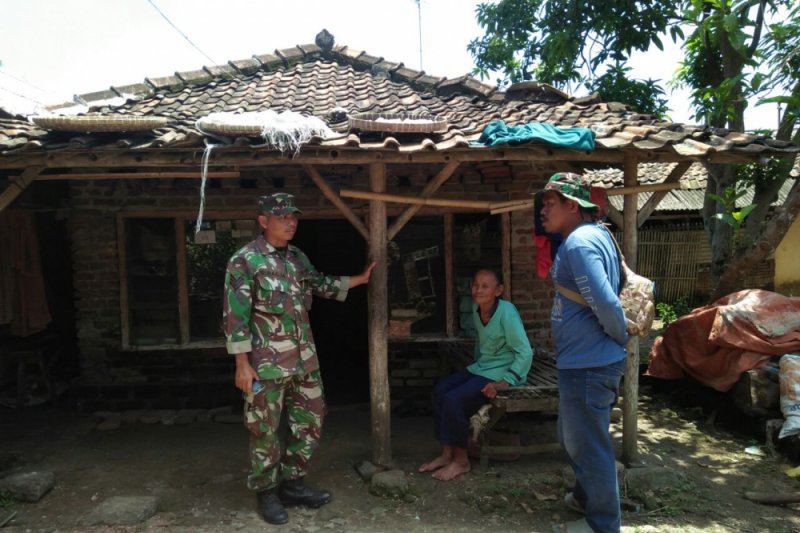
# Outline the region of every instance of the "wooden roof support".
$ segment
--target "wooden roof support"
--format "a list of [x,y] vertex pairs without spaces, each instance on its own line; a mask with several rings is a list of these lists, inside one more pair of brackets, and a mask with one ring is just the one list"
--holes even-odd
[[[85,173],[70,173],[42,174],[36,179],[39,181],[57,181],[66,180],[70,181],[85,180],[133,179],[176,179],[181,178],[200,179],[202,174],[198,171],[190,172],[145,172],[125,172]],[[240,171],[220,171],[218,172],[207,172],[207,178],[212,179],[234,179],[240,177]]]
[[13,202],[40,174],[44,167],[30,167],[25,169],[20,176],[12,177],[10,183],[0,195],[0,213],[13,203]]
[[[391,449],[390,414],[391,410],[388,374],[388,261],[386,222],[386,203],[376,199],[370,202],[369,211],[369,225],[368,254],[369,260],[376,262],[368,287],[368,329],[370,390],[373,456],[373,462],[378,465],[390,465],[392,456]],[[370,190],[374,193],[383,193],[386,189],[386,165],[376,163],[369,166],[369,178]]]
[[[426,199],[431,197],[447,179],[449,179],[461,163],[457,161],[453,161],[446,164],[444,168],[424,187],[418,198]],[[390,242],[412,217],[422,208],[422,204],[415,204],[407,208],[394,222],[388,230],[388,239]]]
[[[639,378],[639,336],[632,336],[627,345],[627,352],[623,398],[623,423],[622,456],[623,463],[629,466],[638,462],[638,400]],[[622,249],[629,267],[635,270],[637,259],[636,253],[638,237],[637,215],[638,193],[634,191],[624,196],[623,213],[623,238]],[[638,185],[638,161],[633,154],[626,152],[624,162],[624,186],[629,188]]]
[[361,220],[341,199],[334,191],[327,182],[316,169],[311,165],[303,165],[303,167],[326,198],[334,205],[362,236],[365,240],[369,241],[369,232],[364,224]]
[[458,328],[458,313],[456,281],[455,279],[453,239],[454,239],[454,215],[450,213],[443,214],[445,273],[445,327],[447,337],[454,337]]
[[349,189],[342,189],[339,194],[343,197],[370,200],[375,200],[392,203],[411,204],[417,204],[423,206],[456,207],[468,209],[490,210],[493,204],[486,201],[478,201],[451,199],[441,199],[425,198],[372,192]]
[[[655,192],[647,201],[637,215],[637,227],[641,227],[643,224],[651,215],[655,210],[662,199],[667,195],[669,190],[661,190]],[[693,163],[690,161],[682,161],[677,164],[666,178],[660,185],[673,185],[677,186],[680,179]]]

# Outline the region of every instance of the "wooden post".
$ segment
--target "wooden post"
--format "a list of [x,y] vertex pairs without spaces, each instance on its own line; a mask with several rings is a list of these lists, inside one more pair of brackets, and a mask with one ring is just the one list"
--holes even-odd
[[[378,263],[372,273],[368,288],[370,390],[373,452],[373,462],[378,465],[389,465],[391,461],[390,400],[388,377],[388,346],[387,231],[386,204],[380,200],[371,200],[369,208],[369,259]],[[386,190],[386,167],[378,162],[369,165],[369,183],[371,192],[381,193]]]
[[[638,426],[638,396],[639,374],[639,336],[632,336],[627,345],[627,361],[624,380],[623,399],[623,425],[622,456],[623,463],[627,465],[635,464],[638,460],[638,446],[637,442]],[[634,191],[624,196],[623,211],[623,239],[622,250],[629,267],[635,270],[637,261],[638,221],[638,193]],[[638,180],[638,162],[634,156],[626,151],[624,161],[624,187],[636,187]]]
[[447,337],[454,337],[457,329],[457,323],[455,278],[453,255],[453,241],[454,215],[450,213],[443,214],[444,228],[445,276],[446,312],[446,333]]
[[189,307],[187,263],[186,230],[185,232],[186,219],[179,217],[175,218],[175,229],[177,260],[178,308],[179,322],[179,341],[182,345],[190,341]]
[[502,273],[504,286],[503,299],[511,300],[512,295],[511,274],[511,234],[510,213],[505,212],[501,214],[501,233]]

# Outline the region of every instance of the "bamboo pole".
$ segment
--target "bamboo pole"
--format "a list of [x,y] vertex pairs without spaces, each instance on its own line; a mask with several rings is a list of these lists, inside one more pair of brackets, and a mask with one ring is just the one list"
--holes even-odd
[[[369,212],[369,258],[377,263],[368,286],[369,335],[371,416],[372,424],[373,461],[376,465],[389,465],[391,461],[390,396],[388,378],[388,297],[387,285],[388,277],[387,262],[386,203],[374,198],[370,203]],[[372,164],[369,168],[369,177],[370,189],[375,193],[381,193],[386,190],[386,167],[382,164]]]
[[303,167],[320,190],[327,199],[336,206],[343,215],[366,240],[369,240],[369,233],[363,222],[353,212],[340,198],[333,190],[327,182],[313,166],[309,165],[303,165]]
[[[639,378],[639,336],[631,336],[626,348],[627,352],[623,399],[623,421],[622,460],[627,465],[637,464],[638,460],[638,400]],[[632,191],[624,196],[623,213],[623,240],[622,249],[628,265],[632,269],[636,270],[637,258],[637,191]],[[624,184],[626,188],[635,187],[638,180],[638,162],[632,154],[626,151],[624,165]]]
[[[449,179],[461,163],[456,161],[447,163],[443,169],[425,186],[419,196],[421,198],[430,198],[448,178]],[[422,204],[413,204],[394,221],[388,231],[388,241],[393,240],[396,235],[415,214],[422,208]]]
[[472,209],[479,209],[488,211],[491,207],[491,202],[462,200],[438,199],[415,197],[363,191],[348,189],[342,189],[339,194],[343,197],[370,200],[378,200],[384,202],[408,204],[417,204],[427,206],[456,207]]
[[446,304],[445,308],[446,314],[446,333],[447,337],[454,337],[457,327],[455,279],[453,249],[454,215],[449,213],[443,216],[444,227],[445,289]]

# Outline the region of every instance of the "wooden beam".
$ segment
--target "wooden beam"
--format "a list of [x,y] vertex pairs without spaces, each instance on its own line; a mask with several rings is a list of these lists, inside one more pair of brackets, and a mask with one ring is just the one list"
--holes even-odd
[[[631,336],[626,347],[627,354],[623,398],[623,421],[622,460],[628,466],[638,463],[638,402],[639,380],[639,336]],[[637,192],[633,191],[624,196],[623,213],[623,240],[622,249],[629,267],[635,270],[637,258],[636,250],[638,238],[637,213]],[[623,168],[624,172],[624,186],[628,188],[635,187],[638,183],[638,162],[634,155],[626,151]]]
[[[412,151],[384,150],[327,146],[314,148],[305,147],[294,159],[278,152],[251,148],[229,148],[214,150],[211,159],[212,166],[262,167],[275,165],[292,166],[300,164],[351,165],[378,163],[428,164],[452,162],[515,161],[542,162],[561,161],[579,163],[593,162],[598,163],[620,164],[625,159],[621,150],[599,148],[591,153],[562,148],[527,145],[516,147],[509,146],[490,148],[456,148],[445,150],[422,150]],[[117,168],[174,167],[198,169],[203,151],[201,147],[190,149],[153,148],[136,150],[40,151],[0,156],[0,168],[26,168],[30,166],[71,169],[78,168]],[[643,162],[676,162],[689,160],[723,164],[746,163],[759,160],[764,154],[718,152],[694,156],[681,155],[669,149],[669,151],[637,151],[637,157]]]
[[[377,263],[372,273],[368,288],[369,340],[369,361],[373,459],[374,464],[388,466],[391,462],[391,442],[390,421],[391,409],[388,376],[388,263],[386,223],[386,204],[379,200],[371,200],[369,212],[369,259]],[[386,167],[382,164],[372,164],[369,168],[369,178],[370,190],[375,193],[383,193],[386,189]]]
[[[681,187],[681,184],[677,183],[669,183],[664,182],[660,183],[645,185],[639,185],[631,187],[623,187],[606,189],[607,196],[615,196],[629,194],[632,192],[640,193],[660,191],[667,191],[677,189]],[[685,162],[687,166],[692,164],[692,162]]]
[[[449,179],[461,163],[456,161],[447,163],[443,169],[425,186],[419,195],[419,198],[427,199],[431,197],[447,179]],[[412,217],[422,208],[422,204],[413,204],[406,209],[394,222],[388,230],[388,239],[390,242]]]
[[339,194],[344,197],[386,202],[408,204],[416,204],[429,206],[458,207],[470,209],[490,210],[492,203],[484,201],[477,201],[424,198],[372,192],[354,190],[350,189],[342,189]]
[[13,203],[14,200],[36,179],[44,168],[37,166],[31,167],[25,169],[20,176],[11,177],[9,185],[0,194],[0,213]]
[[[609,163],[618,164],[622,162],[622,153],[615,149],[600,149],[590,152],[559,148],[529,145],[520,147],[476,148],[461,147],[450,150],[429,150],[407,151],[338,147],[305,148],[295,157],[290,157],[277,151],[262,150],[253,148],[227,148],[214,150],[211,157],[211,165],[216,166],[260,167],[276,165],[292,166],[300,164],[331,165],[361,165],[375,163],[426,163],[431,164],[455,161],[550,161],[554,160]],[[127,150],[29,152],[24,155],[13,154],[0,157],[0,168],[25,168],[36,164],[50,168],[105,168],[182,167],[199,168],[203,150],[199,147],[194,149],[172,149],[168,148]],[[675,154],[669,154],[674,161],[686,158]],[[650,160],[658,160],[655,154]]]
[[[669,190],[662,190],[654,193],[647,201],[637,215],[637,227],[641,227],[645,221],[649,218],[663,199],[667,194]],[[672,170],[665,180],[659,185],[676,187],[680,187],[679,180],[693,163],[690,161],[684,161],[677,164]]]
[[458,316],[456,302],[456,283],[454,265],[453,250],[454,215],[449,213],[443,216],[444,228],[444,247],[445,269],[445,295],[446,303],[445,307],[446,317],[446,334],[448,338],[454,337],[457,330],[457,318]]
[[512,300],[511,269],[511,226],[509,213],[503,213],[501,216],[501,227],[502,273],[504,284],[503,298],[507,300]]
[[622,229],[624,226],[624,218],[621,212],[608,202],[608,213],[608,218],[617,228]]
[[130,326],[127,265],[127,248],[125,226],[126,221],[123,213],[117,213],[116,218],[117,249],[120,295],[120,318],[121,340],[122,348],[127,349],[130,345]]
[[179,342],[182,344],[188,343],[190,339],[189,307],[187,261],[186,236],[186,220],[176,216],[175,223],[175,227],[177,274],[177,297],[179,325]]
[[327,182],[316,169],[311,165],[303,165],[303,167],[326,198],[334,205],[362,236],[365,240],[369,240],[369,233],[363,222],[353,212],[341,199],[333,190]]
[[[96,173],[68,173],[46,174],[40,175],[37,179],[40,181],[61,181],[123,179],[173,179],[184,178],[199,179],[201,176],[199,171],[191,172],[146,172],[118,172]],[[220,179],[231,179],[240,177],[240,172],[236,171],[222,171],[218,172],[208,172],[207,178]]]

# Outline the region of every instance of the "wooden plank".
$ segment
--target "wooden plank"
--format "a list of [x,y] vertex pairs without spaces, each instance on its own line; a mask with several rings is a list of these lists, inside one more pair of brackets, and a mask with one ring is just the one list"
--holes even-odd
[[[439,188],[444,183],[449,179],[461,163],[457,161],[453,161],[446,164],[444,168],[425,186],[419,195],[420,198],[430,198]],[[393,223],[388,231],[388,240],[393,240],[396,235],[415,214],[422,208],[422,204],[415,204],[408,207]]]
[[[668,193],[668,189],[656,191],[647,201],[637,215],[637,226],[641,227],[644,223],[656,209],[658,205]],[[676,188],[680,187],[679,180],[693,163],[690,161],[683,161],[676,165],[664,181],[660,185]]]
[[37,179],[43,167],[36,166],[25,169],[20,176],[11,177],[9,185],[0,194],[0,213],[2,213],[6,208],[12,204],[15,199],[21,195],[24,191],[33,181]]
[[[371,200],[369,210],[369,259],[376,262],[368,287],[370,395],[372,428],[373,462],[378,465],[387,465],[391,464],[390,395],[388,379],[388,263],[386,221],[386,204],[379,200]],[[386,189],[386,167],[382,164],[372,164],[369,168],[369,178],[370,190],[376,193],[383,193]]]
[[126,349],[130,347],[130,327],[128,285],[126,238],[125,225],[126,220],[122,213],[117,213],[116,218],[117,247],[119,279],[120,287],[120,317],[121,339],[122,348]]
[[[46,174],[42,175],[37,179],[40,181],[69,181],[92,180],[123,179],[178,179],[182,178],[193,179],[197,179],[201,177],[199,171],[189,172],[146,172],[116,172],[94,173],[68,173]],[[217,172],[208,172],[207,178],[220,179],[234,179],[240,177],[240,172],[236,171],[221,171]]]
[[303,167],[326,198],[337,207],[342,214],[364,238],[365,240],[369,240],[369,233],[363,222],[353,212],[340,198],[333,190],[327,182],[316,169],[316,168],[310,165],[303,165]]
[[[215,150],[212,159],[212,164],[216,167],[238,166],[242,168],[272,166],[293,166],[301,164],[328,165],[362,165],[376,163],[389,164],[469,162],[474,161],[551,161],[556,160],[586,162],[621,163],[623,158],[621,152],[615,149],[599,149],[591,152],[530,145],[518,147],[484,148],[457,148],[450,150],[421,150],[413,152],[356,148],[322,147],[316,148],[306,147],[292,160],[279,152],[252,148]],[[198,147],[193,149],[177,149],[163,148],[155,149],[45,152],[29,152],[23,155],[0,156],[0,168],[24,168],[41,165],[50,168],[112,168],[177,167],[197,169],[204,149]],[[688,157],[672,153],[659,153],[649,152],[648,162],[684,160]],[[742,154],[737,157],[745,163],[759,158]],[[725,155],[713,154],[723,160]]]
[[492,203],[484,201],[479,201],[440,199],[414,197],[390,194],[363,191],[348,189],[342,189],[339,194],[343,197],[370,200],[378,200],[384,202],[407,204],[416,204],[432,206],[459,207],[469,209],[477,209],[489,211]]
[[449,338],[454,336],[457,329],[456,295],[453,250],[454,214],[446,214],[443,216],[444,228],[445,285],[445,296],[446,302],[445,306],[446,318],[446,334]]
[[511,234],[510,213],[503,213],[501,216],[501,239],[502,243],[501,247],[502,255],[502,273],[504,284],[503,298],[510,301],[512,296],[511,267]]
[[177,277],[178,289],[177,299],[179,318],[179,340],[181,344],[188,343],[190,339],[189,308],[187,271],[186,239],[185,228],[186,224],[186,220],[179,217],[175,219]]
[[[638,463],[638,413],[639,365],[639,336],[632,336],[626,347],[627,353],[625,375],[624,375],[622,460],[628,466]],[[629,266],[635,270],[637,262],[637,241],[638,237],[637,214],[637,192],[632,192],[624,196],[623,212],[624,216],[623,225],[623,242],[622,249]],[[635,187],[638,182],[638,162],[632,154],[625,152],[624,169],[624,187]]]

